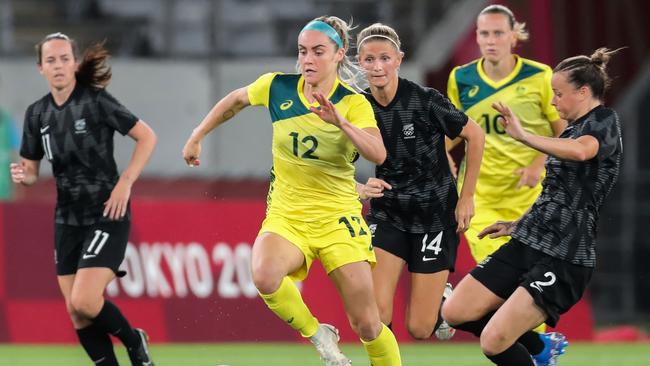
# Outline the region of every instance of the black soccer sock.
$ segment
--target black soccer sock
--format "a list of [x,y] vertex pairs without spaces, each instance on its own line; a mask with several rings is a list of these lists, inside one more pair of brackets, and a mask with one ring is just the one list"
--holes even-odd
[[103,366],[119,366],[118,362],[114,353],[112,342],[107,332],[94,324],[92,324],[84,328],[76,330],[80,343],[90,358],[96,365]]
[[452,327],[461,330],[474,334],[476,337],[480,337],[482,331],[491,318],[496,312],[490,312],[479,319],[475,321],[472,321],[455,325],[452,325]]
[[545,345],[540,337],[539,333],[532,331],[527,331],[518,339],[518,343],[520,343],[528,350],[529,354],[533,355],[537,355],[544,350]]
[[499,366],[534,366],[533,360],[528,352],[524,346],[518,343],[516,343],[507,349],[503,352],[495,355],[490,356],[486,355],[486,357],[492,361],[495,364]]
[[106,299],[102,308],[98,315],[92,320],[97,326],[102,328],[112,335],[120,339],[127,349],[129,351],[138,348],[141,344],[141,339],[132,328],[127,320],[120,311],[118,307]]
[[438,314],[436,323],[434,327],[434,332],[438,329],[444,320],[443,320],[441,312],[442,307],[442,303],[441,305],[438,309]]

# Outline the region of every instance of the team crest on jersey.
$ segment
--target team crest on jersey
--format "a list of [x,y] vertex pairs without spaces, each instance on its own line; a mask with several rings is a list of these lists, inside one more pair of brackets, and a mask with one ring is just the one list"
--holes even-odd
[[411,139],[415,138],[415,130],[413,122],[408,124],[405,124],[403,127],[403,135],[404,139]]
[[368,227],[371,233],[371,236],[374,237],[375,235],[376,230],[377,226],[377,224],[372,224],[368,225]]
[[83,119],[76,120],[74,123],[75,134],[83,134],[87,133],[86,123],[85,119],[81,118]]

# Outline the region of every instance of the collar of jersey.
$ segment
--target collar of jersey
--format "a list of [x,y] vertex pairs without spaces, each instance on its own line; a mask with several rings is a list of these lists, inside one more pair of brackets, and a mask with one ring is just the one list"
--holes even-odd
[[501,87],[505,85],[514,79],[520,71],[523,65],[523,59],[515,54],[516,62],[515,66],[509,75],[502,79],[498,81],[494,81],[489,78],[485,73],[483,69],[483,64],[484,58],[480,58],[477,64],[477,71],[481,79],[488,85],[495,89],[499,89]]
[[[307,109],[311,107],[316,107],[320,104],[315,100],[314,103],[310,103],[304,95],[303,92],[304,81],[304,77],[301,75],[298,81],[297,86],[297,93],[300,100]],[[332,87],[327,96],[328,101],[330,99],[336,90],[340,83],[339,77],[337,77]]]

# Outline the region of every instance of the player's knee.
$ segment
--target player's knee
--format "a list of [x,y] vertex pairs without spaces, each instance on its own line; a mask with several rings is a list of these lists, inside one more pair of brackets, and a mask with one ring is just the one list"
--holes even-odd
[[461,307],[457,306],[452,299],[447,299],[442,305],[441,313],[443,318],[449,325],[453,326],[457,324],[460,324],[466,321],[466,320]]
[[252,269],[252,274],[253,282],[256,287],[260,293],[265,294],[270,294],[276,292],[280,286],[283,279],[283,276],[282,276],[271,269],[265,268],[261,267]]
[[350,322],[351,326],[355,332],[361,339],[368,340],[372,340],[378,337],[382,329],[382,325],[379,319],[374,319],[370,317],[359,317],[355,318],[351,317]]
[[435,325],[435,318],[433,323],[428,322],[424,321],[418,321],[410,320],[407,324],[407,330],[411,337],[418,340],[426,340],[430,338],[433,333]]
[[488,327],[483,330],[480,336],[480,345],[483,353],[490,356],[498,354],[504,351],[507,347],[507,339],[506,334],[502,331],[494,327]]
[[[73,294],[70,301],[70,309],[69,311],[71,315],[80,320],[83,319],[92,319],[97,316],[97,315],[101,309],[102,304],[101,299],[96,299],[80,294]],[[75,321],[73,317],[73,322]]]

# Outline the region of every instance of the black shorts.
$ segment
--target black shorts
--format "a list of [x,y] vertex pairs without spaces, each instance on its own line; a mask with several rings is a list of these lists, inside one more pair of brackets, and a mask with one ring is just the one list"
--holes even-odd
[[529,292],[538,306],[545,311],[548,317],[545,322],[552,327],[556,326],[561,314],[565,313],[580,300],[593,272],[593,268],[576,265],[566,261],[552,257],[540,251],[532,249],[516,240],[512,239],[480,263],[471,271],[471,275],[499,297],[506,299],[520,286]]
[[441,232],[421,233],[411,233],[402,231],[383,221],[368,219],[368,224],[372,234],[372,243],[374,247],[380,248],[404,260],[407,264],[410,273],[435,273],[445,270],[454,271],[459,241],[459,236],[454,229],[447,229]]
[[130,228],[130,221],[120,221],[100,222],[87,226],[74,226],[62,224],[55,224],[55,259],[57,275],[66,275],[75,274],[79,268],[100,267],[111,268],[120,278],[127,273],[118,269],[123,260],[127,245]]

